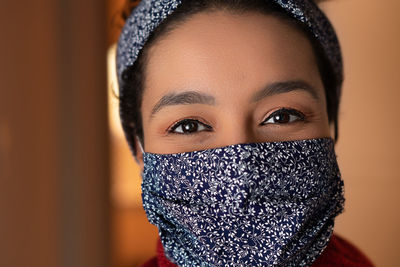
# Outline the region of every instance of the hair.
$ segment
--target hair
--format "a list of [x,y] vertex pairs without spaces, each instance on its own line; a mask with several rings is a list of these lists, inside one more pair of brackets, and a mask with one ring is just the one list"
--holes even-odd
[[[151,46],[178,26],[183,23],[192,16],[199,13],[208,11],[221,10],[236,14],[242,14],[250,12],[255,12],[267,15],[272,15],[295,27],[306,35],[311,42],[316,58],[318,67],[325,90],[328,117],[329,123],[333,123],[335,132],[335,141],[338,137],[338,115],[339,97],[336,89],[340,83],[337,79],[320,43],[305,26],[304,24],[288,15],[286,11],[276,4],[262,0],[198,0],[192,1],[186,0],[151,33],[145,45],[141,50],[136,60],[133,65],[126,68],[123,73],[120,85],[122,94],[120,94],[120,114],[123,128],[127,139],[133,153],[136,154],[135,139],[135,135],[139,138],[139,142],[144,145],[144,137],[142,123],[141,105],[144,87],[146,64],[148,60],[148,52]],[[137,5],[138,1],[128,1],[127,8],[131,9]],[[123,12],[123,18],[127,19],[129,12]]]

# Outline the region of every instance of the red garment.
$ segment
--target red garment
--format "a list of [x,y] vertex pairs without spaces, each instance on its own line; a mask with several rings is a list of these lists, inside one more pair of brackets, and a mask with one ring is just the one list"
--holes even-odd
[[[320,267],[324,266],[329,267],[337,266],[348,267],[372,267],[374,266],[368,258],[364,254],[351,244],[347,241],[337,235],[333,235],[327,247],[323,252],[319,258],[313,263],[311,267]],[[163,248],[160,240],[158,240],[157,249],[157,256],[148,261],[141,267],[178,267],[169,261],[165,256]]]

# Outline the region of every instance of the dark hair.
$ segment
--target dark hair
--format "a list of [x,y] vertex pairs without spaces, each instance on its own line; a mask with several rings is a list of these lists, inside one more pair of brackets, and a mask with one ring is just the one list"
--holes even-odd
[[264,0],[200,0],[192,1],[186,0],[152,32],[134,64],[125,69],[122,75],[122,80],[120,84],[123,94],[120,95],[120,114],[123,128],[127,139],[131,147],[131,149],[135,154],[136,150],[134,139],[136,134],[143,145],[144,140],[141,111],[141,105],[144,87],[145,66],[147,62],[149,48],[158,40],[167,35],[169,32],[192,16],[201,12],[219,10],[229,11],[230,13],[241,14],[248,12],[256,12],[277,17],[294,26],[306,35],[311,43],[316,57],[319,70],[325,90],[328,116],[329,122],[334,124],[335,130],[335,141],[338,137],[338,115],[339,97],[336,89],[340,81],[337,81],[329,61],[326,56],[320,43],[302,23],[288,15],[286,11],[274,3],[268,2]]

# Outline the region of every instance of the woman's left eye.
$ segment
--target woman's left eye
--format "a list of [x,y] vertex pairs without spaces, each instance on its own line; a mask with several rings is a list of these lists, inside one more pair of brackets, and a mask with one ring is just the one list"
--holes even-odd
[[291,109],[283,108],[274,112],[265,119],[262,123],[262,125],[269,124],[285,124],[294,122],[299,121],[304,121],[305,117],[304,114],[294,109]]

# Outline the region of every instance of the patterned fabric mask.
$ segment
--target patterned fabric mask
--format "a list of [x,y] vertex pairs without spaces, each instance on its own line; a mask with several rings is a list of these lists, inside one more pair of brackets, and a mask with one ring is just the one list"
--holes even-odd
[[144,167],[142,189],[143,205],[150,222],[158,227],[161,241],[167,257],[173,262],[181,266],[306,266],[311,264],[322,252],[327,245],[333,231],[334,219],[344,208],[343,186],[334,151],[334,141],[330,138],[264,143],[240,144],[194,152],[171,154],[160,154],[144,153]]

